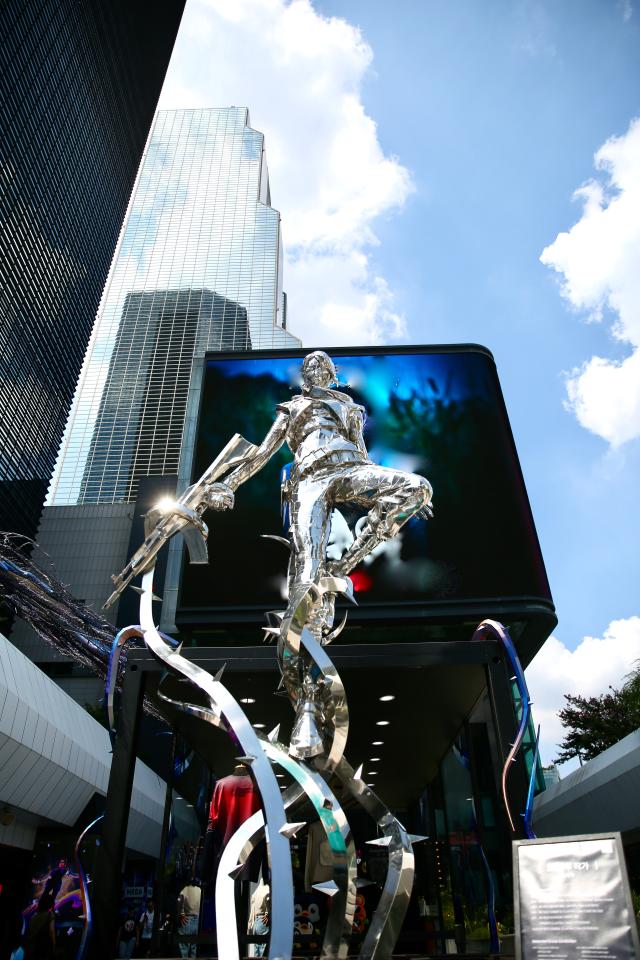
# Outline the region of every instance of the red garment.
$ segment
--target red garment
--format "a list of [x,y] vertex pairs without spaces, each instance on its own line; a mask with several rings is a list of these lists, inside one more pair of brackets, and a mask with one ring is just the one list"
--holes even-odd
[[215,830],[219,842],[224,846],[240,825],[261,808],[260,795],[250,775],[230,775],[218,781],[215,787],[209,810],[208,830]]

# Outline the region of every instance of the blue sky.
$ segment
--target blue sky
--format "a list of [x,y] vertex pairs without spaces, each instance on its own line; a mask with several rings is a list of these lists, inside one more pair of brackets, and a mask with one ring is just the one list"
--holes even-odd
[[612,619],[637,613],[639,517],[637,505],[640,453],[636,442],[607,458],[608,444],[582,428],[564,408],[564,374],[594,354],[621,356],[625,351],[611,340],[609,325],[583,323],[559,296],[555,275],[538,261],[542,250],[579,218],[579,208],[571,199],[574,190],[593,175],[593,155],[608,137],[625,133],[633,116],[640,115],[640,20],[634,11],[627,22],[614,2],[540,4],[412,2],[395,3],[392,23],[386,3],[318,3],[323,13],[345,15],[361,27],[376,56],[363,88],[363,103],[377,122],[381,144],[411,170],[416,189],[401,214],[375,224],[380,245],[373,254],[407,320],[410,342],[478,341],[490,347],[496,358],[558,606],[560,631],[567,640],[591,632],[599,635]]
[[543,729],[543,758],[550,759],[560,730],[553,716],[565,691],[597,693],[620,681],[640,652],[638,581],[640,442],[640,245],[640,126],[631,126],[640,113],[640,9],[627,0],[550,0],[543,2],[452,0],[315,0],[190,0],[161,101],[161,107],[247,105],[254,126],[265,133],[274,206],[281,211],[287,258],[285,276],[291,328],[307,345],[480,342],[495,355],[559,617],[558,629],[528,673]]

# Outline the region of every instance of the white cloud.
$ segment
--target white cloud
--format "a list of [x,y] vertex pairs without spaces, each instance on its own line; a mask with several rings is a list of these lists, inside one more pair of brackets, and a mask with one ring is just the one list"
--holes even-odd
[[542,252],[540,260],[562,275],[561,292],[574,309],[587,312],[589,320],[600,321],[607,317],[612,319],[611,332],[614,338],[631,348],[629,355],[621,361],[595,356],[571,373],[567,382],[568,404],[584,427],[608,441],[614,447],[640,436],[640,118],[635,118],[624,136],[609,139],[595,154],[595,166],[603,175],[600,181],[592,180],[576,191],[575,197],[584,203],[581,219],[567,232],[560,233],[552,244]]
[[402,206],[412,189],[410,174],[395,157],[384,154],[373,119],[366,113],[361,98],[362,83],[372,63],[372,52],[358,29],[343,19],[322,17],[307,0],[189,0],[161,99],[159,108],[247,105],[255,127],[265,133],[274,207],[281,211],[286,255],[285,279],[291,329],[307,343],[370,343],[396,340],[406,333],[402,318],[392,309],[392,294],[384,278],[377,276],[370,262],[371,247],[376,244],[374,219]]
[[[285,287],[291,290],[292,277],[298,294],[297,303],[307,303],[312,324],[304,323],[306,345],[376,344],[398,339],[405,335],[405,324],[403,318],[393,311],[393,296],[384,279],[372,274],[365,252],[356,248],[349,251],[319,251],[315,249],[300,251],[295,259],[290,258],[285,277]],[[302,317],[290,306],[290,316],[294,316],[291,326],[292,332],[300,334]]]
[[567,380],[568,405],[575,413],[580,423],[588,429],[607,440],[615,447],[640,435],[640,349],[636,348],[632,354],[618,364],[596,356]]
[[633,6],[630,0],[620,0],[619,5],[621,9],[622,15],[624,22],[628,22],[631,18],[633,14]]
[[554,25],[553,18],[543,5],[535,0],[516,0],[509,7],[513,23],[513,46],[516,51],[532,58],[552,58],[557,56],[557,47],[554,41]]
[[598,696],[607,691],[610,685],[619,688],[640,657],[640,617],[611,621],[602,638],[585,637],[572,652],[555,635],[549,638],[526,671],[527,682],[533,703],[533,720],[541,725],[540,750],[543,763],[548,764],[557,756],[557,747],[565,732],[556,713],[565,705],[564,694],[578,694],[584,696]]

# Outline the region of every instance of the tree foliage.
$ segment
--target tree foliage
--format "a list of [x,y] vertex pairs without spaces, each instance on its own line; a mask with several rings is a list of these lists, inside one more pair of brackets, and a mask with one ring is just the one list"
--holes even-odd
[[590,760],[632,732],[640,727],[640,666],[639,664],[620,690],[609,686],[609,692],[597,697],[587,697],[565,694],[566,706],[559,711],[560,721],[568,731],[560,745],[560,753],[555,763],[563,763],[577,756],[583,760]]

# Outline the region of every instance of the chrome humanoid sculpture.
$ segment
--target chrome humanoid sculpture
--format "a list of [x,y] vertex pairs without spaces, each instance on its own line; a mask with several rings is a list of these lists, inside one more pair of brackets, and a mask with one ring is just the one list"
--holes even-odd
[[[417,475],[376,465],[369,458],[363,437],[364,411],[349,395],[333,388],[339,378],[331,358],[320,350],[305,356],[302,367],[302,393],[279,405],[277,418],[261,445],[208,494],[208,505],[220,510],[233,506],[233,491],[261,469],[286,441],[295,459],[282,493],[290,515],[289,610],[302,585],[316,583],[325,574],[344,577],[380,543],[395,536],[406,521],[421,511],[429,517],[432,490],[428,481]],[[332,509],[345,502],[369,509],[366,520],[354,542],[340,561],[327,565],[326,556]],[[327,634],[332,624],[326,622],[321,625]]]
[[[185,702],[174,705],[232,733],[240,743],[261,792],[263,809],[242,825],[225,850],[216,882],[216,910],[228,923],[218,923],[218,952],[228,960],[238,958],[233,893],[234,876],[265,832],[268,838],[272,877],[271,960],[290,960],[293,925],[291,865],[287,858],[289,838],[305,824],[287,822],[285,812],[307,796],[325,829],[334,857],[333,881],[318,886],[332,899],[321,955],[324,959],[347,957],[358,883],[354,847],[346,817],[330,786],[337,780],[376,821],[382,837],[370,842],[389,848],[387,880],[360,952],[361,958],[390,958],[406,910],[413,881],[412,843],[424,838],[411,836],[376,795],[344,758],[350,718],[343,683],[325,649],[345,625],[334,628],[335,599],[340,594],[354,600],[349,572],[381,543],[391,538],[414,516],[431,517],[432,486],[421,476],[376,465],[369,458],[363,437],[364,409],[338,388],[336,368],[328,354],[317,350],[303,358],[301,393],[278,405],[276,420],[258,447],[236,434],[200,479],[176,501],[159,505],[146,516],[146,540],[114,582],[116,589],[105,605],[110,605],[135,576],[142,573],[140,628],[148,647],[168,667],[187,678],[208,696],[209,709]],[[205,509],[232,509],[235,490],[261,469],[286,441],[293,455],[293,464],[282,485],[283,504],[289,520],[288,538],[280,538],[290,549],[287,608],[273,613],[266,633],[276,637],[281,677],[296,714],[289,747],[279,743],[277,728],[266,738],[256,730],[221,681],[188,660],[156,629],[152,612],[154,559],[167,538],[182,531],[193,563],[207,562]],[[368,511],[356,528],[356,538],[339,560],[326,560],[332,510],[345,502]],[[270,763],[286,769],[295,782],[282,796]]]

